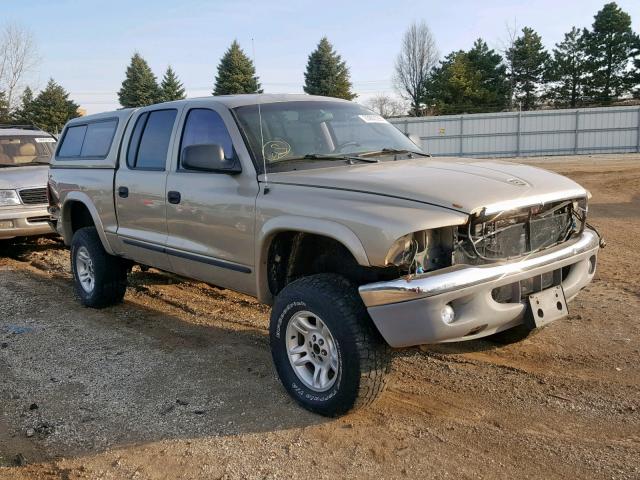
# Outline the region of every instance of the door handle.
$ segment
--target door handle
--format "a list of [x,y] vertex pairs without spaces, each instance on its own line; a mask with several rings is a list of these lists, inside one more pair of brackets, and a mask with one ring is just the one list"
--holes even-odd
[[167,194],[167,198],[170,204],[179,204],[181,200],[181,196],[180,192],[174,191],[169,191]]
[[127,198],[129,194],[129,191],[127,187],[125,186],[120,186],[118,189],[118,193],[119,197],[123,198]]

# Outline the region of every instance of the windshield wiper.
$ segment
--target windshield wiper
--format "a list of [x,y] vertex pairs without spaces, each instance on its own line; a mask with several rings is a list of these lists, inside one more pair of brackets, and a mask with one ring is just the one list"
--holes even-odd
[[352,164],[357,161],[369,163],[376,163],[380,162],[376,159],[363,158],[359,156],[342,155],[320,154],[306,154],[306,155],[298,157],[287,158],[273,163],[277,163],[289,161],[310,160],[343,160],[348,162]]
[[359,155],[362,156],[372,156],[388,154],[413,154],[418,155],[424,157],[431,157],[431,155],[423,152],[414,151],[410,150],[402,149],[386,148],[376,151],[366,152]]

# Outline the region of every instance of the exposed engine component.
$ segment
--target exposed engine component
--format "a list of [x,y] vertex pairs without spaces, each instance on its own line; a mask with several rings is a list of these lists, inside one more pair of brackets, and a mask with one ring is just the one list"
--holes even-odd
[[518,257],[541,250],[566,241],[573,235],[582,231],[586,223],[586,199],[579,199],[554,202],[546,205],[538,205],[507,212],[502,212],[491,216],[479,215],[473,218],[465,225],[458,228],[457,239],[453,254],[453,264],[480,264]]

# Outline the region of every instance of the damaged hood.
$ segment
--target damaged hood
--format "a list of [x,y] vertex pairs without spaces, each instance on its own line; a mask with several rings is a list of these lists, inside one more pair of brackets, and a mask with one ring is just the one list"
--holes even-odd
[[370,194],[382,195],[435,205],[469,214],[481,212],[484,208],[488,214],[504,210],[571,198],[584,197],[588,194],[585,189],[573,181],[561,175],[536,167],[495,160],[421,158],[348,166],[311,169],[296,171],[269,173],[269,183],[298,185],[321,188],[346,190]]
[[49,165],[28,165],[30,166],[6,167],[0,168],[0,189],[18,189],[34,187],[44,187],[47,185]]

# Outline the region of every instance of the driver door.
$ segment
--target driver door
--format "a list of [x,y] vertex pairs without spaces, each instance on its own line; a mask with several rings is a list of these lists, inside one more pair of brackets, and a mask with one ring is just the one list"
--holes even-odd
[[181,161],[182,152],[188,145],[207,144],[216,144],[221,146],[227,159],[237,158],[241,154],[247,154],[242,142],[237,149],[236,145],[243,140],[229,112],[223,106],[216,110],[209,101],[200,107],[196,104],[184,112],[179,128],[179,145],[175,145],[173,164],[167,178],[167,251],[173,272],[215,284],[250,293],[255,289],[253,260],[254,252],[255,201],[259,190],[255,171],[248,168],[252,161],[241,162],[244,171],[236,174],[196,171],[183,168]]

